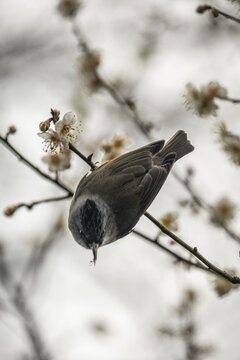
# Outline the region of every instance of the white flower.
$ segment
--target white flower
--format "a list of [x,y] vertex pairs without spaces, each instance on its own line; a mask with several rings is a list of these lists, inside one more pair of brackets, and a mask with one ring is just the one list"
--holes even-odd
[[67,149],[63,149],[62,152],[57,153],[53,154],[51,153],[47,155],[42,158],[42,161],[48,164],[48,167],[49,171],[54,171],[52,172],[58,171],[62,171],[70,168],[71,164],[70,162],[71,156],[71,151]]
[[79,130],[77,122],[77,118],[75,114],[72,112],[67,112],[63,117],[63,119],[56,122],[55,127],[55,129],[62,143],[65,148],[68,148],[70,142],[73,143],[77,141]]
[[39,136],[44,139],[43,143],[45,144],[44,147],[44,151],[48,151],[49,150],[53,152],[57,150],[59,147],[61,150],[62,144],[60,138],[56,131],[52,130],[54,129],[50,129],[46,132],[38,133]]
[[227,90],[221,86],[216,82],[210,82],[209,84],[200,88],[200,90],[196,89],[191,83],[186,84],[185,102],[186,107],[191,110],[198,115],[202,117],[206,117],[210,115],[216,116],[217,114],[218,105],[214,101],[216,97],[225,97],[227,94]]

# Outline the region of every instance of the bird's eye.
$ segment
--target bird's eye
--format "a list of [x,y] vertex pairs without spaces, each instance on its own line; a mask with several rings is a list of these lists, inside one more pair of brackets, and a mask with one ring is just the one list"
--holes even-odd
[[83,231],[80,230],[79,233],[79,235],[83,237],[84,235]]

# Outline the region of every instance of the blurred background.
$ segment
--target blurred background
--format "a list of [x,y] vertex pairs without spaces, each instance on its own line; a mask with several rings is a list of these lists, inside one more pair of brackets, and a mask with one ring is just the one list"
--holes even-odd
[[[61,117],[70,110],[76,113],[81,124],[77,147],[86,155],[93,153],[93,161],[100,162],[147,143],[152,139],[169,139],[179,128],[186,131],[196,150],[179,161],[174,168],[177,175],[186,180],[200,198],[213,206],[214,211],[203,209],[194,202],[188,189],[172,173],[149,209],[150,214],[163,221],[191,246],[196,246],[205,257],[221,268],[240,275],[239,256],[240,217],[237,211],[240,203],[239,169],[221,148],[225,145],[218,140],[217,127],[220,119],[234,135],[239,134],[239,105],[219,99],[213,99],[219,107],[214,117],[210,112],[204,117],[187,110],[184,104],[194,92],[186,93],[186,84],[191,83],[198,89],[212,81],[218,82],[231,98],[240,98],[239,66],[240,26],[221,16],[214,18],[211,13],[197,14],[196,8],[202,1],[178,0],[123,0],[119,2],[113,0],[57,1],[8,0],[0,3],[0,81],[1,87],[0,110],[0,133],[3,137],[11,125],[16,126],[17,132],[9,136],[9,142],[35,165],[52,176],[45,161],[42,140],[38,135],[39,123],[50,118],[50,108],[60,109]],[[4,210],[16,204],[64,195],[64,191],[42,178],[18,160],[1,143],[0,152],[1,175],[0,254],[0,359],[116,360],[199,359],[238,360],[240,355],[239,333],[240,329],[239,291],[214,276],[180,262],[150,242],[132,234],[100,250],[96,266],[88,266],[93,255],[75,243],[67,227],[67,220],[70,201],[41,204],[32,209],[20,208],[10,217],[4,216]],[[59,173],[59,178],[73,190],[89,167],[73,153],[70,168]],[[209,4],[235,16],[239,15],[238,1],[209,1]],[[141,218],[136,229],[154,240],[159,232],[146,218]],[[174,252],[193,261],[191,256],[160,233],[159,241]],[[148,130],[144,133],[135,123],[132,114],[136,111]],[[111,88],[126,102],[120,106],[112,96]],[[86,43],[94,62],[86,61]],[[235,238],[226,232],[226,228],[237,234]],[[93,78],[96,70],[102,82]],[[216,221],[217,210],[223,218]],[[110,84],[110,90],[103,84]]]

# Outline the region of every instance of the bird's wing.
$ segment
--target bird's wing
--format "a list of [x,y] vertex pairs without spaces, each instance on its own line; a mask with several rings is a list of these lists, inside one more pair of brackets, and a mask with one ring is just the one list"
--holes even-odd
[[176,153],[169,153],[164,159],[161,166],[154,166],[145,174],[140,183],[137,189],[137,193],[139,194],[140,202],[139,210],[142,215],[145,212],[152,202],[160,190],[165,181],[174,162],[176,157]]
[[163,148],[164,144],[164,140],[160,140],[152,143],[133,151],[127,153],[120,156],[115,159],[104,164],[89,174],[87,174],[83,177],[78,186],[75,195],[75,197],[79,196],[87,188],[89,192],[98,193],[100,196],[103,191],[104,193],[106,188],[113,191],[119,190],[124,185],[128,182],[134,179],[144,175],[146,171],[150,169],[153,165],[152,159],[153,155]]
[[142,166],[146,169],[150,168],[152,165],[152,156],[159,152],[163,147],[165,142],[164,140],[160,140],[149,144],[143,147],[139,148],[135,150],[122,155],[102,166],[108,168],[108,170],[110,174],[114,173],[115,174],[124,172],[126,170],[128,173],[128,168],[138,165]]

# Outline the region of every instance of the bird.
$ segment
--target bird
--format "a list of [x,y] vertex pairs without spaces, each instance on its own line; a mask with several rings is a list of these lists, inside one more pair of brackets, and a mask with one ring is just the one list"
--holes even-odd
[[76,242],[87,249],[92,249],[93,257],[92,263],[96,264],[98,249],[102,246],[109,244],[129,234],[156,197],[176,161],[194,150],[193,146],[187,138],[187,134],[182,130],[178,130],[169,141],[159,140],[148,144],[135,150],[126,153],[112,160],[107,162],[84,175],[77,187],[72,200],[69,212],[68,222],[68,226]]

